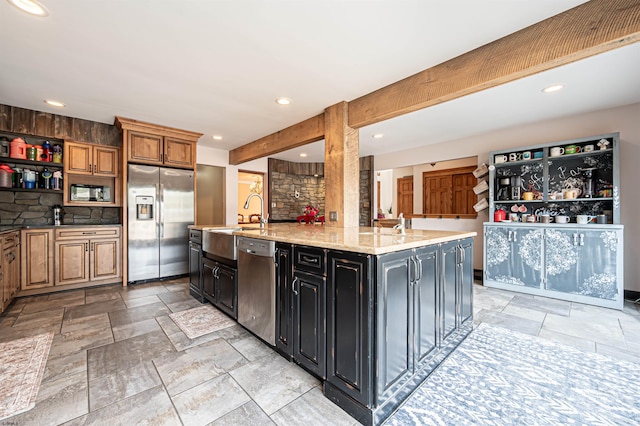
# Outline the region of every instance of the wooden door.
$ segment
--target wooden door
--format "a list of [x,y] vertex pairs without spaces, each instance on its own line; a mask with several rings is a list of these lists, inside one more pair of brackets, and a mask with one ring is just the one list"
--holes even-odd
[[53,254],[53,229],[30,229],[22,231],[21,258],[22,268],[22,290],[27,290],[37,288],[50,287],[54,285]]
[[164,137],[164,164],[170,166],[190,169],[194,169],[195,149],[195,144],[192,142],[168,137]]
[[131,131],[128,133],[129,137],[128,146],[128,162],[162,165],[163,143],[163,137],[158,135]]
[[452,184],[452,179],[451,175],[444,175],[440,176],[425,176],[424,179],[423,214],[451,214],[452,212],[451,192]]
[[89,269],[89,240],[76,240],[72,241],[55,241],[55,268],[56,272],[55,285],[58,286],[88,282],[90,280]]
[[120,271],[121,267],[120,258],[120,238],[115,239],[101,240],[90,240],[90,279],[93,281],[115,278],[119,278],[121,275]]
[[406,176],[408,177],[398,178],[397,181],[397,214],[403,213],[405,217],[413,214],[413,176]]
[[68,142],[64,144],[64,169],[65,173],[84,174],[92,174],[93,156],[93,146],[85,144]]
[[94,146],[93,158],[94,164],[93,172],[95,175],[116,177],[118,173],[119,149],[117,148],[102,146]]
[[473,187],[477,184],[477,178],[471,174],[466,173],[464,174],[456,174],[452,176],[452,187],[453,209],[456,214],[475,214],[473,207],[477,201],[477,197],[473,191]]

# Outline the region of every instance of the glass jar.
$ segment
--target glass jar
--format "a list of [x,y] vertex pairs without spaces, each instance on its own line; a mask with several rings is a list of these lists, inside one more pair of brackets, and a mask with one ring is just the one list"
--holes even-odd
[[27,156],[27,160],[29,160],[36,161],[37,157],[37,149],[35,146],[31,145],[27,145],[27,150],[26,148]]
[[52,157],[52,161],[55,163],[62,163],[62,155],[63,149],[62,151],[62,146],[58,144],[54,144],[52,148],[53,153]]

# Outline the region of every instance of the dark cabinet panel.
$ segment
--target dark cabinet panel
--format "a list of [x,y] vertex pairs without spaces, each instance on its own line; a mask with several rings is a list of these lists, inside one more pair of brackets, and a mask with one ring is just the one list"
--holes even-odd
[[202,260],[201,255],[201,245],[191,242],[189,244],[189,278],[190,284],[189,288],[191,296],[200,302],[203,302],[201,272],[201,264]]
[[456,329],[457,297],[456,285],[458,265],[458,241],[447,243],[442,245],[442,263],[443,267],[442,280],[443,278],[441,299],[442,307],[441,318],[442,322],[441,337],[443,341]]
[[237,282],[236,269],[219,264],[215,274],[216,290],[216,302],[214,305],[235,319],[237,319]]
[[325,250],[317,247],[295,246],[295,256],[294,269],[308,272],[319,275],[326,275],[326,259]]
[[216,262],[209,259],[203,258],[202,267],[202,271],[203,295],[210,303],[215,303],[215,284],[214,271],[216,267]]
[[292,296],[291,285],[293,280],[292,257],[292,247],[290,244],[276,243],[276,257],[277,261],[276,266],[276,347],[286,358],[291,359],[293,352],[292,307]]
[[376,320],[378,325],[377,330],[377,375],[376,394],[379,400],[385,400],[391,395],[411,377],[413,369],[413,303],[412,286],[415,272],[414,263],[412,259],[412,251],[408,250],[379,256],[377,266],[377,289]]
[[415,313],[414,331],[415,353],[415,359],[416,369],[419,368],[419,364],[427,359],[433,352],[437,345],[437,301],[439,280],[438,275],[439,270],[438,265],[438,246],[430,246],[424,248],[416,249],[415,253],[415,257],[417,264],[418,275],[416,284],[414,287],[414,293],[415,301],[414,305]]
[[327,303],[327,380],[332,386],[365,406],[372,404],[372,336],[373,304],[371,268],[371,257],[362,254],[333,251],[328,254]]
[[474,279],[473,260],[474,256],[473,249],[473,240],[471,238],[460,241],[460,256],[461,256],[459,269],[460,291],[460,305],[459,320],[461,324],[472,317],[473,309],[473,285]]
[[294,278],[292,291],[294,296],[293,325],[294,346],[293,354],[295,361],[323,379],[326,373],[325,352],[326,341],[325,320],[325,299],[326,283],[324,277],[297,271],[294,274]]
[[215,306],[235,319],[237,319],[237,269],[219,262],[203,257],[202,264],[202,291],[204,298]]

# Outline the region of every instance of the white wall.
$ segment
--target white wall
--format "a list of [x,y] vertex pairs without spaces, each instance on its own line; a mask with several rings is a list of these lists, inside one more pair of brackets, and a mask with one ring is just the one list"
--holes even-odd
[[[421,163],[436,162],[478,155],[478,163],[489,162],[489,151],[529,145],[547,143],[620,131],[621,223],[625,226],[624,235],[625,264],[624,269],[624,286],[626,290],[640,291],[640,263],[637,258],[640,251],[640,221],[638,217],[640,210],[640,191],[638,187],[640,180],[640,102],[632,105],[565,117],[553,120],[504,129],[476,136],[375,157],[374,162],[376,170],[392,169],[414,164],[419,157]],[[429,223],[432,228],[458,230],[462,225],[454,220],[443,220],[433,225]],[[478,237],[476,241],[474,262],[476,268],[482,268],[482,238]],[[480,236],[482,232],[482,222],[488,220],[488,210],[483,210],[475,222],[475,229]]]
[[[381,170],[377,179],[380,183],[380,194],[377,193],[377,185],[374,189],[375,197],[380,197],[380,208],[387,214],[388,208],[393,206],[393,193],[394,191],[392,171],[390,170]],[[377,211],[375,211],[374,218],[377,218]],[[377,206],[377,198],[375,198],[376,202],[373,204]]]
[[[268,158],[263,158],[244,163],[239,166],[233,166],[228,164],[229,151],[221,150],[213,148],[198,146],[197,147],[197,163],[225,167],[225,225],[237,225],[238,203],[238,169],[265,173],[263,188],[267,188],[268,184],[267,180],[268,162]],[[264,194],[265,202],[265,213],[268,206],[267,193]]]

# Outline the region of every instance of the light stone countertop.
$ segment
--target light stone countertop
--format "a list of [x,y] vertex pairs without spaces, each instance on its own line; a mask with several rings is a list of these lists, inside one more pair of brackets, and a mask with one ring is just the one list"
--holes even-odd
[[252,226],[190,226],[189,229],[240,228],[233,235],[245,237],[249,237],[280,242],[376,255],[445,242],[476,236],[476,232],[467,232],[436,230],[420,230],[406,229],[406,235],[400,235],[397,230],[390,228],[370,227],[348,228],[340,228],[317,224],[313,225],[290,223],[278,223],[276,224],[267,224],[264,229],[260,229],[258,225]]

